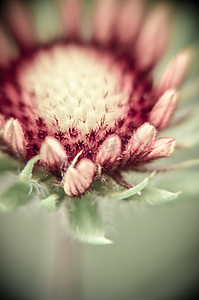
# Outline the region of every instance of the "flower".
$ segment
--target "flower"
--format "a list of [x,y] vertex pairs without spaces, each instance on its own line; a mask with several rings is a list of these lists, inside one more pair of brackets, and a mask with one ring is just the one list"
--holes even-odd
[[18,2],[12,2],[6,14],[8,27],[18,47],[19,53],[15,59],[12,58],[12,50],[2,29],[0,31],[0,39],[2,44],[1,55],[0,108],[0,126],[1,150],[13,157],[25,163],[40,154],[40,163],[48,173],[57,178],[58,183],[69,197],[80,197],[92,189],[94,182],[103,179],[106,174],[128,190],[133,188],[121,176],[121,170],[134,170],[143,168],[149,163],[160,158],[168,157],[174,151],[175,141],[172,137],[156,137],[159,133],[169,125],[178,104],[178,88],[183,82],[190,64],[191,50],[183,50],[173,58],[156,83],[153,79],[153,70],[163,55],[169,43],[169,25],[170,21],[169,8],[164,4],[158,5],[146,14],[144,3],[139,0],[127,0],[120,3],[114,0],[98,0],[93,15],[92,31],[89,37],[81,24],[83,11],[79,0],[61,0],[60,5],[60,18],[62,26],[62,34],[55,39],[43,42],[39,40],[31,19],[26,8]]

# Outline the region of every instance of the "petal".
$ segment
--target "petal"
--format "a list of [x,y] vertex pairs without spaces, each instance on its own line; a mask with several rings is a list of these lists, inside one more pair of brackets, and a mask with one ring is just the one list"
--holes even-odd
[[160,79],[157,84],[156,88],[159,95],[163,94],[166,90],[171,89],[176,89],[181,85],[184,80],[190,65],[191,57],[191,52],[189,51],[183,51],[176,55],[172,60],[162,75]]
[[137,35],[141,25],[143,18],[143,11],[144,9],[142,0],[128,0],[121,4],[121,5],[120,9],[118,13],[118,18],[116,24],[116,30],[119,40],[124,43],[132,42],[135,38]]
[[101,145],[96,157],[96,163],[101,165],[101,166],[105,165],[105,164],[110,166],[110,165],[114,164],[119,157],[121,153],[121,140],[119,136],[117,135],[111,135],[106,138],[106,139]]
[[150,153],[146,158],[146,160],[158,159],[159,158],[167,157],[173,152],[175,145],[175,140],[171,138],[161,138],[155,141],[153,149]]
[[2,66],[6,66],[9,62],[13,58],[14,54],[10,44],[2,28],[0,27],[0,59],[0,65]]
[[9,118],[11,119],[7,120],[1,132],[1,136],[2,138],[5,142],[7,144],[17,153],[23,153],[25,149],[25,140],[23,131],[21,126],[18,120],[13,118]]
[[127,157],[132,160],[140,154],[145,155],[149,152],[154,142],[156,134],[156,130],[154,126],[149,124],[150,123],[145,123],[139,127],[134,133],[130,140],[129,140],[126,152]]
[[32,20],[32,17],[29,12],[26,6],[20,1],[14,0],[16,1],[10,1],[6,12],[7,21],[10,29],[16,41],[20,47],[24,48],[28,48],[35,44],[37,40],[36,32],[34,24]]
[[41,160],[45,165],[50,166],[60,166],[64,163],[67,163],[67,156],[63,146],[61,144],[58,140],[52,137],[48,136],[42,144],[41,146],[40,153]]
[[65,192],[68,196],[73,197],[79,196],[85,193],[86,190],[90,187],[93,182],[94,177],[96,170],[96,165],[90,160],[85,158],[80,161],[76,166],[77,167],[69,167],[66,172],[63,179],[64,189]]
[[171,118],[172,117],[178,102],[178,96],[175,90],[168,90],[162,95],[155,105],[150,113],[149,118],[150,123],[154,125],[157,129],[163,129],[169,122]]
[[4,116],[0,114],[0,131],[1,129],[4,125],[5,124],[5,120]]
[[95,10],[93,28],[94,26],[94,38],[100,42],[104,44],[105,44],[110,41],[111,38],[113,33],[114,27],[115,22],[117,14],[117,4],[115,0],[98,0],[97,3]]
[[136,44],[136,55],[138,62],[139,66],[143,69],[147,69],[153,66],[160,58],[165,50],[168,43],[169,35],[169,10],[167,6],[163,5],[158,5],[149,15],[145,22]]
[[80,1],[78,0],[61,0],[60,3],[60,10],[62,26],[65,32],[68,37],[75,37],[78,35],[80,27],[81,16],[81,12]]

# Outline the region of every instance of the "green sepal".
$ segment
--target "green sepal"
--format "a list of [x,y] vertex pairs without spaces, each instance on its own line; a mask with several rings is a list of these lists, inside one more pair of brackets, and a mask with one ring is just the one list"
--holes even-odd
[[16,179],[16,180],[10,184],[8,188],[1,194],[0,195],[0,212],[7,213],[7,212],[11,212],[15,210],[20,206],[23,205],[30,199],[31,195],[31,186],[21,181],[17,178]]
[[53,212],[58,210],[59,206],[59,195],[55,194],[52,194],[50,195],[46,198],[41,201],[40,206],[45,209],[49,211],[52,211]]
[[133,196],[134,195],[140,193],[149,183],[154,177],[156,174],[156,172],[154,172],[149,175],[149,176],[145,178],[139,183],[133,187],[129,189],[126,189],[122,191],[116,192],[108,192],[105,194],[106,198],[113,200],[123,200]]
[[79,198],[68,198],[68,210],[70,227],[72,231],[75,238],[82,242],[83,242],[95,245],[101,245],[110,244],[113,242],[106,238],[103,223],[99,214],[96,200],[94,200],[92,194],[87,193]]
[[23,169],[20,173],[19,175],[20,179],[24,182],[29,182],[31,179],[32,178],[32,174],[35,163],[37,163],[40,159],[39,155],[38,155],[36,156],[35,156],[27,162],[27,163]]
[[2,187],[0,193],[0,212],[10,212],[15,210],[22,205],[26,203],[33,197],[43,198],[47,197],[48,192],[47,187],[43,184],[41,184],[36,181],[32,179],[32,173],[35,163],[39,160],[39,156],[35,156],[29,161],[21,172],[18,176],[12,175],[8,175],[7,183],[5,188]]
[[130,201],[137,201],[137,202],[149,205],[161,205],[172,201],[176,199],[180,193],[180,192],[175,193],[167,191],[162,189],[154,188],[147,188],[142,191],[141,195],[135,195],[130,197],[125,200]]

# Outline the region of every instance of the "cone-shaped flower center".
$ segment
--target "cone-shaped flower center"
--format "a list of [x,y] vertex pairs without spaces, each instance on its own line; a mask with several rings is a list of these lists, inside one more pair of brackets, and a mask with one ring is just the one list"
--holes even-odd
[[119,65],[110,54],[104,53],[85,46],[69,45],[56,45],[50,49],[38,51],[32,62],[28,61],[23,62],[22,66],[19,70],[18,77],[23,88],[33,95],[33,103],[36,104],[38,117],[42,117],[49,126],[54,122],[57,121],[62,131],[66,131],[70,128],[75,128],[85,134],[94,129],[103,121],[110,128],[114,126],[115,120],[124,116],[127,109],[127,104],[129,96],[127,92],[121,88],[122,78],[122,70]]

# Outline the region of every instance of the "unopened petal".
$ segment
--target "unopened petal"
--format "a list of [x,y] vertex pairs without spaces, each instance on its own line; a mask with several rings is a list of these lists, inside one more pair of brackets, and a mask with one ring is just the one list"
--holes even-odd
[[67,155],[64,149],[64,148],[58,140],[52,137],[48,136],[42,144],[41,146],[40,153],[41,160],[45,165],[50,166],[60,166],[65,163],[67,163]]
[[156,134],[156,131],[153,125],[150,125],[149,123],[145,123],[139,127],[134,133],[130,140],[129,139],[128,147],[128,151],[131,156],[135,155],[136,153],[136,156],[143,152],[147,152],[150,148],[151,146],[154,142]]
[[96,170],[96,165],[90,160],[85,158],[80,161],[76,166],[77,167],[69,167],[67,170],[63,179],[64,189],[65,192],[68,196],[73,197],[79,196],[85,193],[86,190],[90,187],[93,182]]
[[93,25],[94,29],[94,38],[104,44],[106,44],[111,38],[113,33],[114,27],[115,22],[117,14],[117,4],[115,0],[97,0],[97,4],[95,10]]
[[27,8],[21,1],[15,0],[14,1],[10,1],[6,12],[7,21],[10,28],[15,39],[19,45],[19,46],[25,48],[23,47],[28,48],[35,44],[37,40],[37,37],[35,27],[31,16]]
[[153,66],[159,60],[166,48],[168,43],[169,35],[169,11],[167,7],[163,5],[159,5],[151,12],[146,20],[141,32],[138,38],[136,45],[136,55],[139,66],[143,69],[147,69]]
[[0,65],[2,66],[6,66],[11,60],[14,56],[13,50],[4,32],[2,28],[0,26]]
[[191,52],[189,51],[184,51],[180,53],[172,60],[163,73],[160,79],[157,84],[156,88],[159,95],[163,94],[166,90],[171,89],[177,89],[183,82],[186,76],[188,69],[190,65],[191,57]]
[[61,20],[64,31],[67,37],[75,37],[79,34],[81,17],[81,13],[80,0],[61,0],[60,3],[60,8]]
[[121,4],[121,5],[120,9],[118,13],[118,16],[116,24],[116,33],[121,42],[127,43],[133,41],[137,35],[139,31],[143,18],[143,9],[144,11],[143,5],[143,1],[141,0],[128,0]]
[[109,136],[108,136],[101,146],[98,153],[97,154],[96,159],[96,163],[102,165],[100,166],[104,166],[106,164],[110,166],[111,165],[115,163],[119,157],[121,153],[121,140],[119,136],[117,135],[111,135]]
[[12,118],[8,120],[7,120],[1,132],[1,136],[5,143],[15,152],[20,154],[24,154],[23,153],[25,149],[25,140],[23,131],[21,125],[17,119]]
[[153,108],[150,114],[149,119],[150,123],[154,125],[157,129],[163,129],[169,122],[171,118],[172,117],[178,102],[178,96],[175,90],[168,90],[162,95]]
[[153,150],[150,153],[146,158],[146,160],[150,160],[157,159],[165,157],[167,157],[173,152],[175,145],[175,140],[171,138],[161,138],[157,140],[156,140],[154,144]]
[[5,119],[3,115],[1,113],[0,116],[0,131],[2,129],[5,123]]

